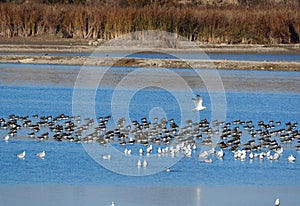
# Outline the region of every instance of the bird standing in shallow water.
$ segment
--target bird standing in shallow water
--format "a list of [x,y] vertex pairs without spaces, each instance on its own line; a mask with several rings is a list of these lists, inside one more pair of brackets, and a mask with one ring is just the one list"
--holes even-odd
[[45,158],[46,153],[44,152],[46,151],[42,151],[42,152],[36,154],[36,156],[42,159]]
[[292,155],[291,155],[288,157],[288,161],[291,162],[295,162],[296,160],[296,158]]
[[148,166],[148,163],[145,159],[143,162],[143,166],[146,167]]
[[139,167],[143,166],[142,165],[141,160],[138,160],[137,165]]
[[199,95],[195,96],[198,97],[196,99],[194,98],[192,99],[195,105],[194,111],[197,112],[195,111],[200,111],[204,109],[206,109],[206,107],[201,104],[203,104],[203,100],[201,96]]
[[110,160],[111,156],[112,155],[102,155],[102,157],[101,155],[102,159],[106,160]]
[[18,154],[17,155],[18,158],[20,159],[24,159],[26,154],[26,152],[24,150],[22,153]]
[[4,137],[4,141],[7,142],[8,142],[9,138],[10,138],[9,135],[7,135]]

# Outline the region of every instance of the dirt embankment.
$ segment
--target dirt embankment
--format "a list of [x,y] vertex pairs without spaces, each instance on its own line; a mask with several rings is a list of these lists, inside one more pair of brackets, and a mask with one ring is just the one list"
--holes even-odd
[[[8,41],[0,44],[0,62],[5,62],[31,64],[56,64],[75,65],[124,66],[151,67],[180,68],[187,68],[191,67],[196,68],[236,69],[261,70],[273,70],[300,71],[300,62],[278,62],[256,61],[215,60],[175,59],[164,59],[134,58],[128,57],[118,58],[110,57],[109,54],[114,53],[119,53],[124,54],[140,52],[150,52],[149,48],[142,46],[131,46],[126,48],[119,46],[94,46],[88,45],[88,41],[66,41],[46,41],[42,42],[34,41],[21,43],[17,41],[13,42]],[[163,48],[158,51],[168,54],[175,53],[258,53],[300,54],[300,45],[275,45],[271,46],[257,45],[225,45],[199,44],[197,48],[191,49],[181,49]],[[92,52],[102,53],[101,57],[93,57],[76,55],[80,53],[94,53]],[[51,53],[63,54],[61,55],[48,55]],[[71,55],[62,55],[64,54],[73,54]],[[17,54],[22,52],[22,55]]]

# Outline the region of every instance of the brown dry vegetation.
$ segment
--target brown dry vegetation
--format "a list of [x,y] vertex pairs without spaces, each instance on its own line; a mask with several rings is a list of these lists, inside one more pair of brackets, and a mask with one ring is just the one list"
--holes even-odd
[[80,38],[90,38],[107,40],[131,32],[143,30],[154,30],[158,29],[179,34],[187,38],[192,41],[197,41],[215,43],[254,43],[267,44],[290,43],[299,43],[300,21],[300,4],[288,4],[254,5],[250,6],[238,5],[208,6],[166,6],[157,4],[142,6],[134,6],[126,7],[117,5],[93,4],[42,4],[34,3],[28,4],[0,3],[0,37],[30,37],[48,35],[52,35],[57,37]]

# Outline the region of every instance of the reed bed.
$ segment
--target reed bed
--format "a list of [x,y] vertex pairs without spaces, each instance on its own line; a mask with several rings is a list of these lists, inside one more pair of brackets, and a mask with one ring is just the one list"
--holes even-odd
[[44,4],[34,3],[28,4],[0,3],[0,36],[8,38],[13,37],[31,37],[47,35],[52,35],[56,37],[60,37],[108,40],[127,33],[143,30],[163,30],[181,35],[192,41],[197,41],[213,43],[224,43],[235,44],[233,43],[258,44],[299,43],[300,21],[300,8],[299,4],[290,5],[286,4],[258,5],[249,6],[239,5],[211,6],[178,6],[148,5],[140,7],[135,6],[125,7],[115,5],[95,4]]

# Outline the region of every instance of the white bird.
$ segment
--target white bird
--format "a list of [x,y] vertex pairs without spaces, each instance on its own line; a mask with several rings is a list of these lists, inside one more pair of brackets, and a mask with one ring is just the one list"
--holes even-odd
[[105,160],[110,160],[111,156],[112,155],[102,155],[102,158]]
[[205,159],[204,162],[207,163],[212,163],[212,159],[211,158],[209,159]]
[[26,152],[24,150],[22,153],[18,154],[17,155],[18,158],[20,159],[24,159],[26,154]]
[[280,199],[278,197],[275,201],[275,206],[279,206],[280,204]]
[[295,162],[296,158],[292,155],[291,154],[288,158],[288,161],[291,162]]
[[222,149],[216,153],[217,157],[221,159],[224,157],[224,153]]
[[124,153],[126,155],[131,155],[131,149],[129,149],[125,148]]
[[274,153],[273,158],[274,160],[278,160],[280,156],[278,153]]
[[36,156],[42,159],[45,158],[45,154],[46,156],[45,151],[43,151],[41,152],[36,154]]
[[273,160],[275,158],[271,155],[270,155],[266,157],[270,160]]
[[245,150],[242,150],[241,157],[240,155],[240,160],[243,161],[246,159],[246,154]]
[[283,148],[281,147],[279,148],[278,148],[276,152],[280,155],[283,153]]
[[234,157],[236,159],[238,159],[240,154],[240,150],[236,151],[233,151]]
[[151,153],[153,148],[151,144],[148,148],[147,146],[147,153],[150,154]]
[[139,154],[142,155],[143,155],[143,149],[141,147],[139,150]]
[[264,153],[263,152],[259,154],[260,161],[261,160],[265,159],[264,158]]
[[208,157],[209,155],[207,151],[205,149],[205,151],[199,154],[199,158],[203,158],[204,159]]
[[10,138],[9,135],[7,135],[4,137],[4,141],[7,142],[8,142],[9,138]]
[[157,152],[158,150],[158,154],[161,154],[162,152],[161,148],[159,146]]
[[138,160],[137,165],[139,167],[143,166],[142,165],[141,160]]
[[[166,153],[170,150],[170,153],[172,149],[168,149],[170,148],[168,147],[162,149],[162,153]],[[172,147],[171,146],[171,148],[172,148]]]
[[113,200],[110,206],[115,206],[115,202]]
[[185,153],[184,153],[186,157],[189,157],[187,158],[191,157],[192,153],[192,150],[190,149],[185,150]]
[[252,159],[254,158],[254,154],[252,152],[249,154],[249,158]]
[[195,105],[194,111],[197,112],[195,111],[199,111],[205,109],[207,108],[201,104],[203,104],[203,100],[201,96],[199,95],[198,94],[196,99],[194,98],[192,99]]
[[212,148],[209,150],[208,151],[209,156],[210,155],[215,153],[215,148],[214,147]]
[[146,167],[148,166],[148,161],[147,163],[146,158],[143,162],[143,166]]

